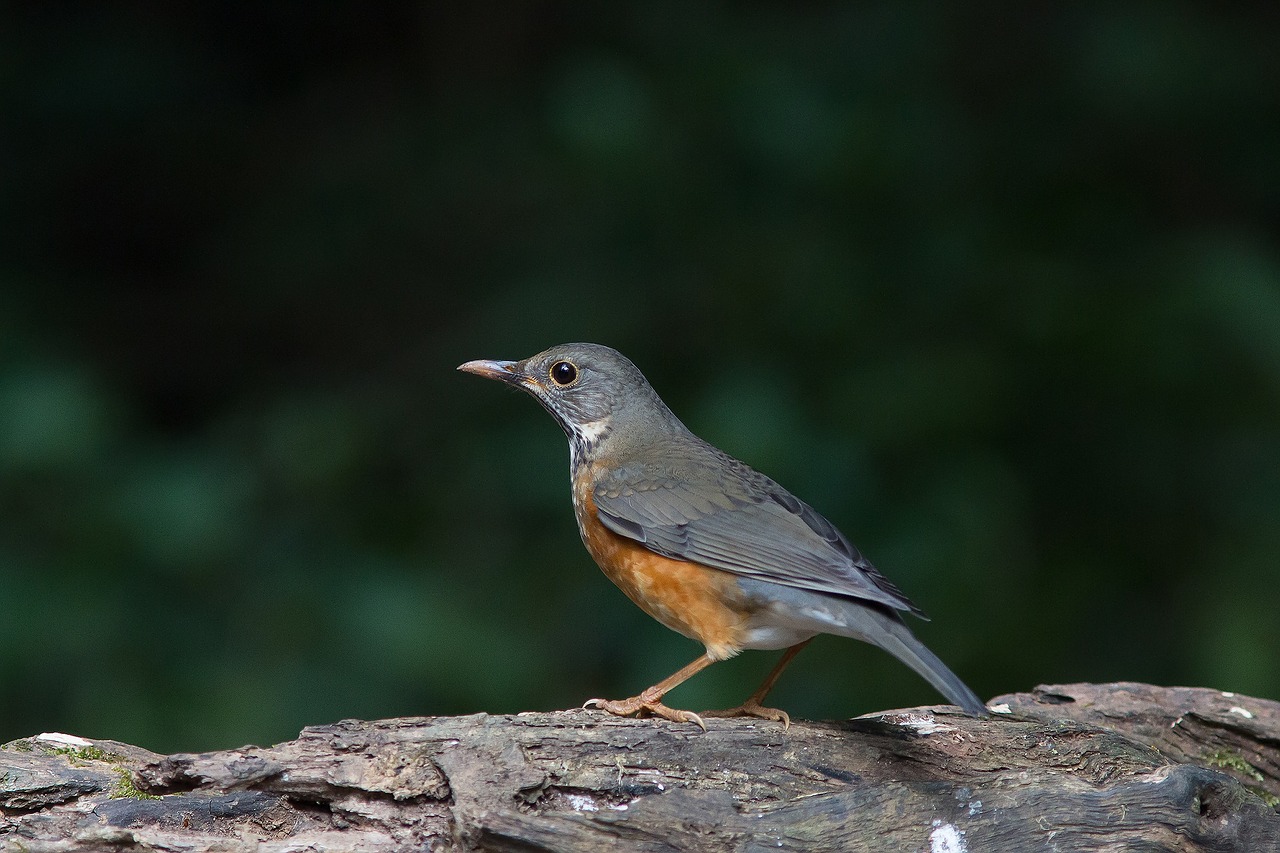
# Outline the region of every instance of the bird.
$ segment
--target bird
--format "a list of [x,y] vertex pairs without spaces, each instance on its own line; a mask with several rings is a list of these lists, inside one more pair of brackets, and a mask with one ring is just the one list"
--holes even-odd
[[[925,615],[890,581],[824,516],[767,476],[693,434],[665,404],[637,366],[617,350],[599,344],[567,342],[519,361],[472,360],[456,369],[527,391],[551,414],[569,439],[572,504],[583,544],[603,572],[638,607],[666,627],[702,644],[706,651],[683,668],[632,697],[619,700],[591,699],[583,705],[619,716],[650,716],[707,727],[702,717],[749,716],[790,725],[788,713],[762,703],[793,657],[818,633],[856,638],[882,649],[918,673],[943,696],[970,716],[987,716],[985,704],[941,660],[913,635],[901,614]],[[739,707],[699,714],[665,705],[665,694],[708,666],[747,650],[787,650],[757,690]]]

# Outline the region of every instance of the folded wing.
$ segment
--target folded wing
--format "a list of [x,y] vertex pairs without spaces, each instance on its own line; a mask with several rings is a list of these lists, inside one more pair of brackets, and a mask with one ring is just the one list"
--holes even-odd
[[854,597],[923,616],[920,610],[870,563],[828,520],[770,479],[742,463],[717,452],[716,460],[620,467],[598,480],[592,497],[601,521],[614,532],[632,539],[665,556],[695,562],[763,580],[816,591]]

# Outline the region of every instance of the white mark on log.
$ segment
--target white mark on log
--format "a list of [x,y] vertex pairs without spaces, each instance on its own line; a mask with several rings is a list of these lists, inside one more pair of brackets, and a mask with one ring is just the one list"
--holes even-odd
[[598,811],[598,806],[592,798],[588,796],[579,794],[567,794],[566,797],[570,805],[575,811],[582,812],[593,812]]
[[932,824],[934,828],[930,835],[930,853],[968,853],[963,837],[964,833],[952,824],[935,819]]
[[83,748],[92,746],[93,742],[77,736],[55,732],[50,733],[41,733],[34,738],[37,740],[46,741],[71,746]]
[[[573,809],[579,812],[594,812],[599,811],[599,805],[592,796],[581,794],[565,794],[566,798]],[[608,809],[616,811],[625,811],[629,808],[629,804],[607,804]]]
[[983,804],[981,800],[974,800],[968,804],[968,813],[970,817],[975,816],[981,812]]
[[1236,695],[1234,692],[1226,691],[1222,691],[1221,694],[1224,698],[1232,698]]
[[1012,713],[1011,709],[1008,703],[1000,703],[998,704],[989,706],[989,710],[993,713],[998,714],[1008,714]]
[[1252,719],[1254,715],[1250,711],[1238,706],[1234,706],[1229,709],[1229,712],[1243,717],[1247,719]]
[[940,722],[933,714],[908,712],[901,712],[878,715],[886,722],[914,730],[920,734],[926,735],[956,731],[955,727]]
[[942,732],[955,731],[955,727],[939,723],[936,718],[907,717],[899,721],[901,725],[911,728],[923,735],[927,735]]

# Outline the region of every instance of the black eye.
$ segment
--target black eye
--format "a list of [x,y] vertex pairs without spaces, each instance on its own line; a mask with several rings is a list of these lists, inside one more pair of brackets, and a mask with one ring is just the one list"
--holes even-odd
[[565,361],[558,361],[550,368],[550,375],[553,381],[561,387],[570,385],[577,379],[578,373],[577,368],[571,362]]

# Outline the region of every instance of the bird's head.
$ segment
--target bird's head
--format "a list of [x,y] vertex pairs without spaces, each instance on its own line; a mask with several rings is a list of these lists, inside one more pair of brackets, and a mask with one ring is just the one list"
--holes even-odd
[[460,365],[459,370],[506,383],[530,393],[553,415],[569,437],[576,451],[588,451],[607,439],[619,426],[626,425],[628,434],[645,435],[668,431],[673,426],[683,429],[636,366],[622,354],[608,347],[586,343],[570,343],[555,346],[521,361],[476,360]]

